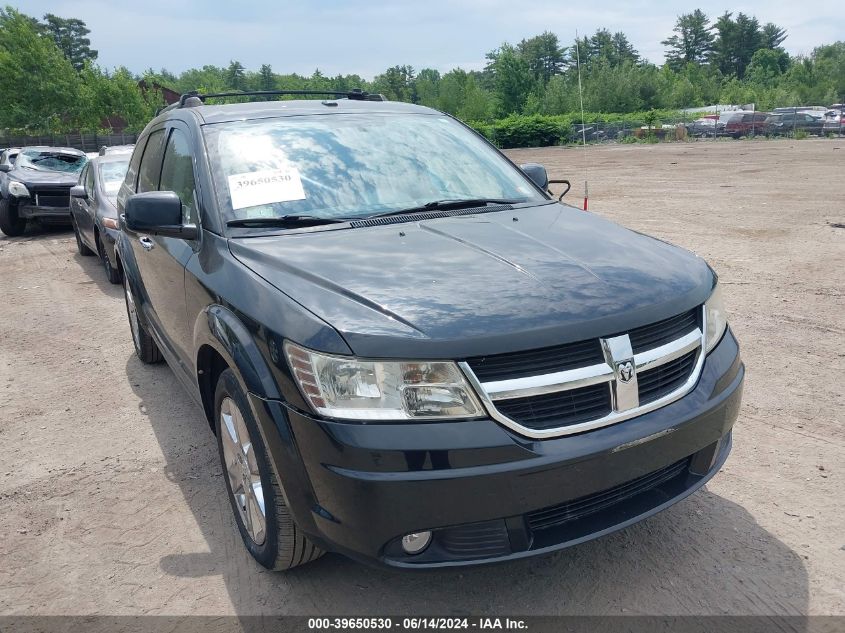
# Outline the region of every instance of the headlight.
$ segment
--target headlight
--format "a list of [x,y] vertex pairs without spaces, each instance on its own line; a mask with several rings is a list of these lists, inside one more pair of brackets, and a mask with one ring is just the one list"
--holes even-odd
[[436,361],[374,361],[317,353],[286,341],[284,348],[290,368],[302,393],[316,413],[327,417],[343,419],[378,420],[469,418],[482,415],[482,406],[455,363]]
[[725,331],[727,324],[726,313],[720,286],[717,283],[710,297],[705,304],[705,311],[706,329],[705,344],[706,352],[709,353],[716,345],[720,340]]
[[10,180],[8,185],[8,189],[10,194],[16,197],[29,197],[30,193],[24,184],[18,181]]

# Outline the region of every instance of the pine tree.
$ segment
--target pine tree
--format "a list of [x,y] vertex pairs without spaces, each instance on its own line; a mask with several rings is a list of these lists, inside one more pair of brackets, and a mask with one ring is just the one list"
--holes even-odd
[[673,30],[674,34],[660,43],[669,48],[666,52],[666,62],[673,70],[679,70],[689,63],[698,64],[707,63],[712,55],[715,37],[709,24],[709,19],[699,8],[691,13],[679,15]]

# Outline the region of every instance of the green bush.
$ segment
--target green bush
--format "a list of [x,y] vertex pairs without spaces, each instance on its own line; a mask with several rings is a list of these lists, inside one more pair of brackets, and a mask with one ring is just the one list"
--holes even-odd
[[[491,121],[467,121],[465,123],[502,149],[547,146],[581,142],[580,129],[582,118],[580,113],[552,115],[533,114],[529,115],[511,115],[505,118]],[[613,113],[585,113],[583,119],[585,126],[597,123],[624,125],[629,130],[638,128],[648,120],[655,126],[659,120],[680,120],[681,116],[678,112],[667,110],[652,110],[647,112],[639,112],[623,114]],[[619,140],[629,143],[637,142],[638,139],[626,140],[633,136],[625,136]],[[609,131],[609,139],[618,138],[619,132]],[[653,142],[645,139],[641,142]]]
[[556,145],[568,135],[568,126],[564,127],[557,117],[538,115],[512,115],[504,119],[497,120],[492,124],[494,141],[502,148],[537,147]]
[[799,129],[795,131],[794,135],[794,139],[797,140],[802,140],[808,138],[809,134],[805,130],[801,129]]

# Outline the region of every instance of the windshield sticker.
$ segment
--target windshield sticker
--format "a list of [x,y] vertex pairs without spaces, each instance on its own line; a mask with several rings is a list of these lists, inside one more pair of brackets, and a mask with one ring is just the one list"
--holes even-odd
[[274,203],[301,200],[306,198],[298,170],[293,167],[284,169],[266,170],[230,175],[228,181],[232,204],[234,210]]

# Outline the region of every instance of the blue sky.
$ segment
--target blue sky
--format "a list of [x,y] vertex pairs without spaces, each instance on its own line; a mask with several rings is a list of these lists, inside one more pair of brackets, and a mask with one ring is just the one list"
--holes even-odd
[[40,16],[47,12],[84,19],[91,30],[92,46],[99,51],[99,63],[108,68],[123,64],[136,73],[150,67],[176,72],[206,64],[224,66],[236,58],[251,71],[268,62],[276,72],[309,74],[319,67],[324,74],[357,73],[368,79],[393,64],[409,64],[418,69],[430,67],[443,71],[456,67],[476,70],[484,66],[484,54],[505,41],[515,42],[548,29],[556,33],[564,44],[573,41],[576,28],[582,34],[605,28],[624,31],[640,53],[655,63],[662,63],[663,49],[659,42],[670,34],[677,14],[701,7],[713,18],[727,9],[754,14],[762,22],[773,21],[790,32],[784,45],[791,54],[807,54],[817,45],[845,38],[845,11],[841,2],[828,1],[808,3],[754,0],[728,5],[681,1],[608,0],[575,3],[552,0],[385,0],[371,0],[364,2],[243,0],[239,3],[228,0],[11,0],[11,4],[27,14]]

